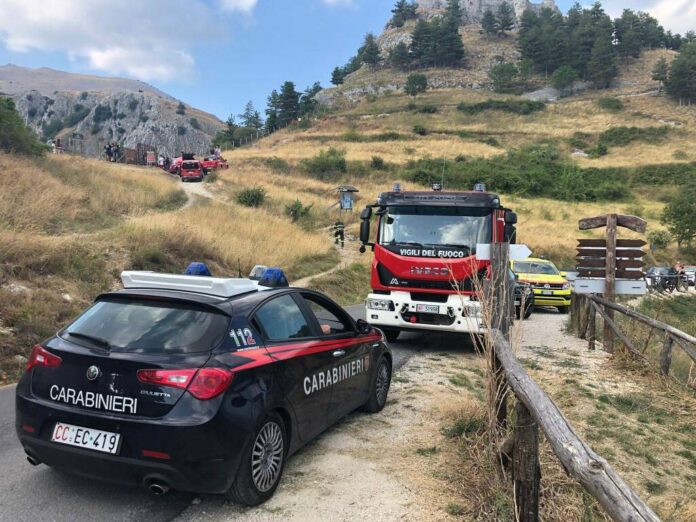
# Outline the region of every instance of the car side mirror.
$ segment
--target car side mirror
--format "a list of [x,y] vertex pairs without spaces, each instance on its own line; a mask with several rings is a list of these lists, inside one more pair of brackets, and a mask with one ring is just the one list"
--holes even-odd
[[360,219],[363,220],[370,220],[372,216],[372,209],[371,207],[367,207],[361,212]]
[[518,217],[516,213],[511,211],[505,211],[505,214],[504,219],[506,224],[510,225],[514,225],[518,223]]
[[567,278],[568,274],[568,272],[561,271],[560,274],[561,277],[566,278]]
[[365,244],[369,244],[370,228],[370,223],[369,219],[365,219],[361,221],[360,228],[360,239],[361,243]]
[[357,325],[357,329],[359,334],[368,334],[372,329],[371,325],[366,321],[363,319],[358,319],[356,323]]

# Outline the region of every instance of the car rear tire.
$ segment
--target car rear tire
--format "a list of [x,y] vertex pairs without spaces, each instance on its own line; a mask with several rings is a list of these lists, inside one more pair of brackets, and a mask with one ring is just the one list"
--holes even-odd
[[248,506],[258,506],[272,497],[281,479],[287,455],[287,440],[286,429],[283,421],[277,413],[271,412],[266,416],[257,429],[244,452],[235,481],[225,495],[227,499],[237,504]]
[[385,357],[381,357],[378,363],[374,375],[371,386],[369,399],[360,410],[370,413],[376,413],[382,410],[386,403],[391,381],[391,366],[390,361]]
[[380,328],[384,334],[385,337],[388,342],[395,342],[398,338],[399,337],[401,332],[400,331],[396,329],[384,328]]
[[568,314],[570,310],[570,307],[566,306],[562,307],[557,307],[558,311],[562,314]]

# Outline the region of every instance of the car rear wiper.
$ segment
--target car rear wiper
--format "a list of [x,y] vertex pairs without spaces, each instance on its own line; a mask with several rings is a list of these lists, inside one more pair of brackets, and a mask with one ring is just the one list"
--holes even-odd
[[107,350],[111,349],[110,343],[106,340],[102,338],[83,333],[79,332],[67,332],[67,334],[73,337],[80,338],[91,342],[102,347]]

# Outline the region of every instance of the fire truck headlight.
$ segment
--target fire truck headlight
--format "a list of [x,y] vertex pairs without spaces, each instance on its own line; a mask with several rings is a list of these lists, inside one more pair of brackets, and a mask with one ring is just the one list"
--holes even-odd
[[563,290],[567,290],[571,289],[571,284],[569,283],[565,283],[562,288]]
[[394,311],[395,309],[393,301],[389,300],[379,299],[367,299],[367,308],[372,310],[387,311]]

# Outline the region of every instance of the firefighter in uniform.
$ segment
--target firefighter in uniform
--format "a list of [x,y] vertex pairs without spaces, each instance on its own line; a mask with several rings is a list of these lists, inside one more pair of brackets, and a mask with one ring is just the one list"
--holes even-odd
[[341,248],[344,248],[345,232],[345,226],[343,222],[337,219],[333,227],[334,232],[335,244],[339,244],[339,240],[340,242]]

